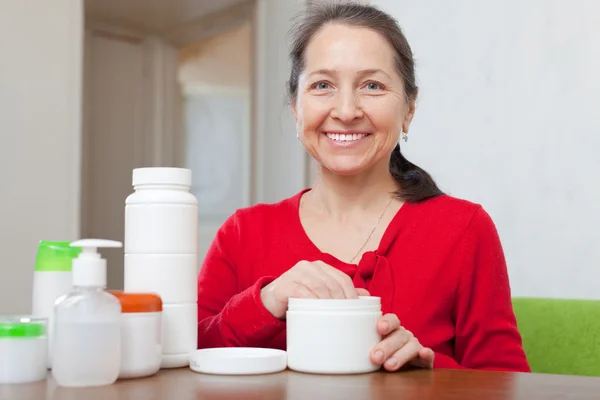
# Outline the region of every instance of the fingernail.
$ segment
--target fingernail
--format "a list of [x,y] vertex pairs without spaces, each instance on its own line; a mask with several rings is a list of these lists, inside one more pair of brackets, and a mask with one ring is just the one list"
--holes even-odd
[[384,357],[384,353],[380,350],[377,350],[375,353],[375,360],[378,362],[383,362]]
[[396,357],[390,357],[386,363],[389,367],[393,368],[394,367],[398,364],[398,359],[397,361]]

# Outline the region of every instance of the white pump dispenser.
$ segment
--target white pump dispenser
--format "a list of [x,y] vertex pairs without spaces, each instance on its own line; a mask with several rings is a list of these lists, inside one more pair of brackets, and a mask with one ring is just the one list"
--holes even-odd
[[74,387],[100,386],[114,383],[118,379],[120,364],[120,328],[121,306],[118,299],[105,291],[106,285],[106,260],[101,257],[97,250],[100,247],[122,247],[121,242],[99,239],[84,239],[71,243],[71,246],[82,248],[81,254],[72,261],[73,279],[73,291],[56,300],[55,308],[54,355],[52,373],[58,385]]

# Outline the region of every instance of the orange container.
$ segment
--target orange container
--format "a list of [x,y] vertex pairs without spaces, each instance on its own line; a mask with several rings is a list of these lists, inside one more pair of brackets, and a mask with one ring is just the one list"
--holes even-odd
[[141,313],[162,312],[162,300],[158,295],[151,293],[129,293],[121,291],[109,290],[108,292],[118,298],[122,307],[122,313]]
[[162,353],[162,300],[158,295],[151,293],[129,293],[121,291],[109,290],[108,292],[118,298],[121,304],[122,311],[121,334],[121,362],[119,378],[123,379],[149,376],[155,374],[160,368]]

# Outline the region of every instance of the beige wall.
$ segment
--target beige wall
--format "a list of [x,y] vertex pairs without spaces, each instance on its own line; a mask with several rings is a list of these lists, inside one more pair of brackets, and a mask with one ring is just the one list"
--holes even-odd
[[187,47],[180,49],[179,81],[185,84],[194,84],[224,86],[248,87],[251,83],[252,61],[252,36],[251,23],[247,22],[239,28]]
[[[111,35],[106,32],[87,29],[86,34],[86,55],[84,65],[85,86],[83,151],[82,214],[82,236],[114,240],[124,242],[124,217],[125,199],[132,192],[131,179],[131,171],[141,159],[141,137],[144,132],[143,119],[144,52],[142,40],[126,36]],[[118,249],[100,249],[103,258],[107,260],[107,286],[111,289],[123,289],[123,248]]]
[[0,2],[0,119],[0,220],[0,313],[30,313],[32,280],[38,240],[76,240],[79,235],[80,150],[81,114],[80,109],[82,58],[82,5],[80,0],[20,0]]
[[[188,128],[184,122],[184,133],[181,140],[183,152],[187,155],[181,159],[182,166],[192,169],[194,185],[209,186],[208,192],[195,193],[199,199],[200,212],[198,249],[199,253],[199,267],[223,220],[219,217],[205,218],[216,208],[216,204],[206,200],[220,193],[225,201],[219,204],[232,214],[236,208],[249,206],[249,193],[252,180],[251,173],[251,124],[250,119],[253,52],[252,35],[252,24],[249,17],[245,22],[240,22],[238,27],[180,49],[179,58],[178,80],[181,85],[185,117],[183,121],[196,121]],[[232,187],[224,181],[212,181],[215,175],[211,173],[205,168],[209,155],[217,155],[211,162],[213,167],[221,171],[226,171],[236,178],[235,190],[228,192]],[[240,115],[233,111],[217,106],[224,96],[236,104],[243,103],[247,112]],[[211,117],[207,117],[205,110],[196,106],[198,99],[211,99],[216,101],[211,109]],[[233,147],[227,150],[214,140],[215,136],[207,126],[220,129],[217,135],[222,139],[229,140]],[[228,156],[227,152],[236,152],[239,156],[232,159]],[[227,121],[237,125],[223,124]],[[225,211],[221,207],[220,214]]]
[[289,77],[288,44],[287,34],[290,27],[290,19],[305,6],[305,0],[258,0],[256,12],[257,27],[254,36],[253,115],[254,120],[253,143],[253,177],[254,175],[252,202],[273,202],[295,194],[307,184],[308,160],[306,153],[296,137],[295,124],[289,105],[285,101],[285,85]]

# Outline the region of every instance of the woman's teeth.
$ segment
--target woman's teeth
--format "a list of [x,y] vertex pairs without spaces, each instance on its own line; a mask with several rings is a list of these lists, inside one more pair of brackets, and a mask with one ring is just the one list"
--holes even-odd
[[333,133],[328,133],[326,134],[328,138],[337,141],[353,141],[358,140],[368,135],[364,133],[345,134]]

